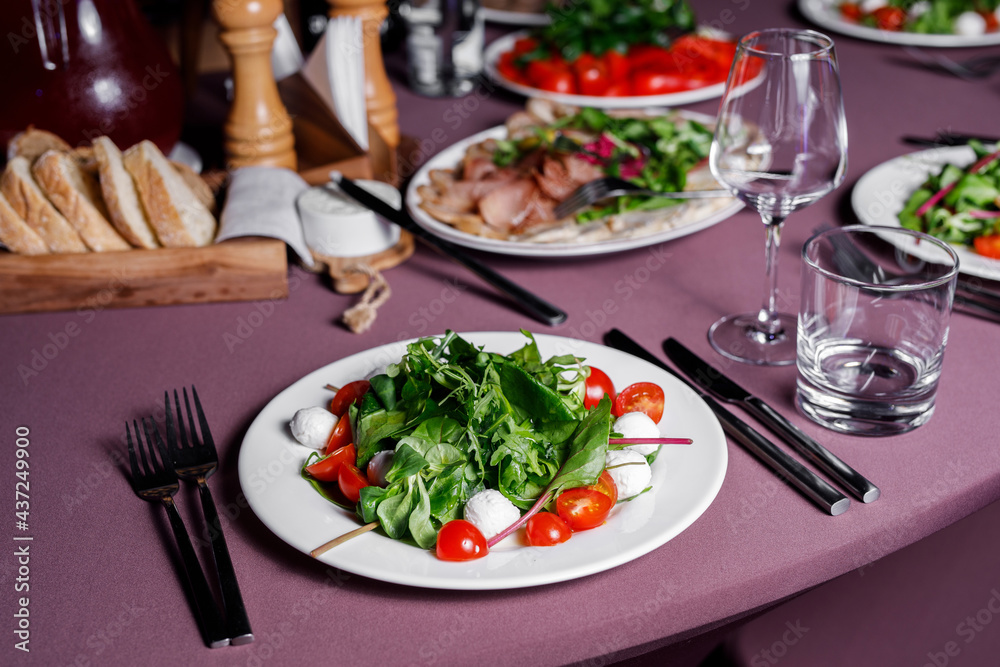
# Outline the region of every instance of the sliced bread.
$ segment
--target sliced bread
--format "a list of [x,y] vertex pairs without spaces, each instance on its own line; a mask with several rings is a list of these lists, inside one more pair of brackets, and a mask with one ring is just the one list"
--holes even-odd
[[159,150],[152,142],[145,140],[125,151],[123,159],[126,168],[133,177],[145,210],[161,244],[166,247],[194,247],[209,245],[215,237],[216,220]]
[[215,196],[209,184],[190,166],[182,162],[171,160],[170,163],[177,172],[192,191],[196,197],[213,215],[217,212]]
[[0,242],[14,253],[28,255],[48,254],[49,250],[45,242],[17,213],[10,205],[6,198],[0,193]]
[[21,218],[40,235],[52,253],[88,252],[88,249],[79,234],[51,203],[42,191],[32,175],[30,164],[25,156],[17,156],[9,160],[0,182],[0,188],[14,210]]
[[85,172],[67,152],[47,151],[36,160],[31,170],[42,189],[56,207],[76,230],[90,249],[99,252],[130,249],[129,245],[111,225],[98,183],[92,174]]
[[100,187],[106,204],[111,222],[126,240],[134,246],[142,248],[154,248],[160,246],[140,201],[134,180],[124,166],[122,153],[110,138],[101,136],[93,141],[94,156],[99,166]]
[[7,155],[8,161],[18,156],[25,157],[31,165],[40,155],[49,150],[56,150],[66,152],[71,150],[70,145],[53,133],[29,126],[26,130],[17,134],[8,142]]

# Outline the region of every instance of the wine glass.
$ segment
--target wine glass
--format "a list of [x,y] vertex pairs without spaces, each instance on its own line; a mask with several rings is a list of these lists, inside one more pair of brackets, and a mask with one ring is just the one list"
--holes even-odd
[[749,207],[756,209],[766,227],[766,296],[759,312],[725,316],[711,327],[708,338],[719,353],[732,359],[759,365],[783,365],[795,362],[795,316],[778,312],[777,263],[782,225],[787,215],[809,205],[836,188],[845,179],[847,137],[838,67],[831,38],[811,30],[769,29],[750,33],[740,40],[723,96],[710,154],[710,167],[714,177]]

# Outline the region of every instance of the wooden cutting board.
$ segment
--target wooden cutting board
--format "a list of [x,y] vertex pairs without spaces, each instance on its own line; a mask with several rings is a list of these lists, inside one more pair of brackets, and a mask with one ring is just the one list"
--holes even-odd
[[213,302],[285,299],[288,294],[286,246],[280,240],[244,237],[201,248],[134,250],[118,252],[52,255],[30,257],[0,252],[0,310],[1,314],[66,310],[79,310]]

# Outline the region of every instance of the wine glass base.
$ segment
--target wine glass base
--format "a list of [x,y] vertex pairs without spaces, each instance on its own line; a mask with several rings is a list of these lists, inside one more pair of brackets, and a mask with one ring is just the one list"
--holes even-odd
[[777,315],[782,327],[778,333],[771,336],[758,330],[758,312],[727,316],[714,323],[708,333],[709,340],[714,349],[725,357],[748,364],[776,366],[794,364],[796,359],[796,346],[795,333],[797,324],[795,316],[781,313]]

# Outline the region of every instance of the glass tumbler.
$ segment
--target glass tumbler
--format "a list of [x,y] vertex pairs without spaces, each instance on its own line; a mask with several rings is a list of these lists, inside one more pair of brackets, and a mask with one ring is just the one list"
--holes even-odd
[[934,411],[935,397],[948,335],[949,320],[959,266],[958,256],[948,244],[923,233],[894,227],[850,226],[825,231],[810,238],[803,247],[802,291],[797,326],[797,406],[807,417],[832,430],[855,435],[880,436],[904,433],[926,423]]

